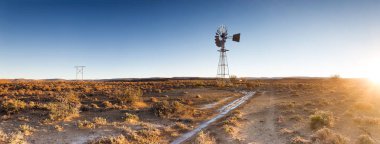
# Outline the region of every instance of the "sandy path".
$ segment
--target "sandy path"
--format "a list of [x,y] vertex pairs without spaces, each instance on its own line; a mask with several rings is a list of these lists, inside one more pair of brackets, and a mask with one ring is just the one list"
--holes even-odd
[[282,138],[278,135],[278,131],[276,127],[276,117],[275,112],[276,110],[274,106],[275,100],[271,92],[266,92],[261,95],[255,98],[249,103],[247,103],[245,107],[241,110],[243,114],[243,117],[246,121],[242,123],[239,129],[239,136],[243,140],[242,143],[269,144],[286,143],[286,140]]
[[208,126],[221,118],[225,117],[228,113],[241,105],[251,98],[255,93],[256,92],[243,92],[245,95],[240,98],[237,99],[219,109],[219,114],[214,117],[213,118],[202,123],[197,127],[191,131],[188,132],[184,134],[178,138],[174,140],[171,144],[179,144],[184,142],[189,139]]

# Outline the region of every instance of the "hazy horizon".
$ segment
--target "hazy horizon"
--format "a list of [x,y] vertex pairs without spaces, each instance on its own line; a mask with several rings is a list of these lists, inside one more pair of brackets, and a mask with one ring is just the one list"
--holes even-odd
[[228,41],[226,47],[231,51],[227,52],[230,69],[230,74],[240,77],[290,77],[295,76],[328,77],[335,74],[345,77],[372,77],[379,73],[380,35],[380,8],[380,1],[363,0],[307,1],[298,0],[290,1],[262,0],[222,1],[158,1],[144,0],[140,1],[128,0],[124,1],[118,0],[59,0],[55,1],[41,0],[2,0],[0,4],[0,79],[13,79],[17,78],[34,79],[75,79],[75,65],[85,65],[84,78],[89,79],[168,77],[216,77],[217,65],[219,56],[214,41],[214,35],[219,25],[223,24],[227,26],[230,34],[241,33],[241,39],[239,43]]

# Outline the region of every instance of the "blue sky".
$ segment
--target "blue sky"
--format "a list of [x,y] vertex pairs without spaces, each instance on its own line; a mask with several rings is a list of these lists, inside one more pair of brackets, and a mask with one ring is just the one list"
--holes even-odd
[[380,63],[380,1],[370,0],[322,0],[318,1],[300,0],[240,0],[236,1],[202,0],[195,1],[185,0],[172,1],[164,0],[1,0],[0,5],[0,78],[31,78],[35,79],[54,78],[62,78],[71,79],[75,78],[75,65],[85,65],[85,78],[92,79],[132,77],[216,76],[218,57],[217,49],[213,40],[217,27],[222,24],[227,26],[230,34],[241,33],[241,43],[227,41],[228,57],[230,68],[230,73],[239,76],[266,77],[289,76],[329,76],[337,73],[345,77],[365,77],[379,71]]

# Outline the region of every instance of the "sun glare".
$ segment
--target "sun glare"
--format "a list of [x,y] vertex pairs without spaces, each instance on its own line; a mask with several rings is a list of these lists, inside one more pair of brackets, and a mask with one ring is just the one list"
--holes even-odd
[[372,59],[368,64],[368,66],[366,68],[367,72],[366,73],[366,78],[372,82],[376,84],[380,84],[380,60],[378,59]]

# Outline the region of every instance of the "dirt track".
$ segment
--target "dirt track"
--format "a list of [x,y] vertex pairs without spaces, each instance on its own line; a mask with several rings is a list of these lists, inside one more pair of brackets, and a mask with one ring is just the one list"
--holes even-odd
[[243,114],[243,119],[246,121],[240,126],[239,130],[240,136],[238,136],[242,143],[285,143],[285,141],[278,135],[277,130],[276,124],[275,108],[272,104],[276,102],[273,96],[270,92],[264,92],[263,94],[255,98],[248,103],[240,110]]

